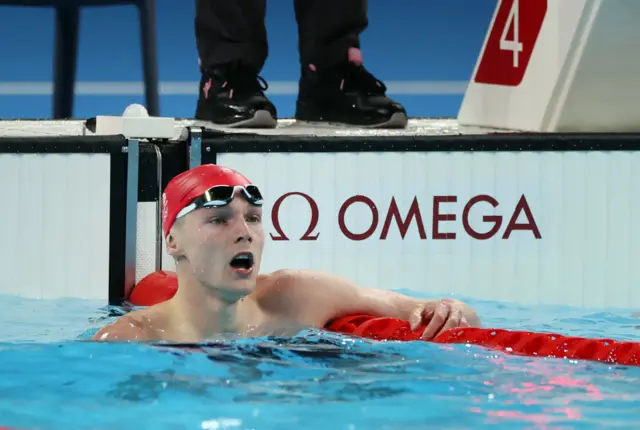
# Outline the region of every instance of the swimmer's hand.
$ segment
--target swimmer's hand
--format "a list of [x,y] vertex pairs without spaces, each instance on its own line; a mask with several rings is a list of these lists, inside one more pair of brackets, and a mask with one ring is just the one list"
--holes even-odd
[[475,312],[462,302],[454,299],[445,298],[441,300],[432,300],[422,303],[412,311],[409,321],[413,331],[425,326],[421,339],[426,340],[432,340],[439,334],[450,329],[460,327],[480,326],[480,322]]

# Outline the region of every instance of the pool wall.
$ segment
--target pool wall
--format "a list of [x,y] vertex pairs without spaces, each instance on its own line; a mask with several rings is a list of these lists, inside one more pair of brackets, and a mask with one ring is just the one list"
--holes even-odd
[[[427,294],[451,294],[528,304],[553,304],[634,308],[640,306],[638,251],[640,204],[634,194],[640,187],[640,134],[556,134],[506,133],[458,126],[454,120],[414,120],[402,131],[326,129],[304,127],[285,120],[272,132],[233,133],[201,130],[189,121],[176,121],[174,139],[139,141],[137,159],[129,153],[130,138],[92,135],[92,121],[0,121],[0,180],[4,209],[0,214],[8,246],[3,248],[0,269],[5,275],[0,292],[29,297],[76,297],[121,301],[135,282],[156,269],[173,270],[173,261],[165,254],[158,222],[161,190],[174,175],[198,163],[217,163],[239,169],[264,190],[267,202],[263,212],[266,243],[263,271],[287,268],[327,270],[367,286],[390,289],[408,288]],[[133,194],[136,204],[126,205]]]

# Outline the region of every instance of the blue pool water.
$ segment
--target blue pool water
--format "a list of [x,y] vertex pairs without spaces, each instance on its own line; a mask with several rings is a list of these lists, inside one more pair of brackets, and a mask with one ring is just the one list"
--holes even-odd
[[[23,429],[338,429],[350,430],[415,429],[525,428],[546,429],[636,428],[640,420],[638,385],[640,369],[564,360],[515,357],[463,345],[445,347],[422,342],[403,343],[356,340],[316,331],[305,332],[295,339],[271,338],[221,342],[204,347],[207,353],[134,344],[100,344],[86,341],[96,330],[114,319],[122,310],[102,306],[100,302],[76,300],[42,301],[3,296],[0,318],[0,425]],[[467,300],[479,311],[485,326],[556,332],[573,335],[638,340],[638,322],[629,311],[517,305],[475,300]]]

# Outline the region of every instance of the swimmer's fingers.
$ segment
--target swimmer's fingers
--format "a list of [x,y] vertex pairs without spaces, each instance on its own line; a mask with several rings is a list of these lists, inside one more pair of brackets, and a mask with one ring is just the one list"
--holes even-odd
[[425,314],[430,314],[431,310],[426,308],[425,305],[421,305],[412,311],[411,315],[409,319],[411,330],[416,330],[426,321]]
[[464,316],[462,316],[460,320],[459,328],[460,327],[471,327],[471,326],[468,322]]
[[[425,340],[430,340],[434,338],[441,330],[447,323],[450,318],[451,318],[452,308],[451,304],[447,301],[440,301],[433,312],[433,315],[423,333],[421,338]],[[459,314],[461,318],[461,311]]]
[[469,325],[463,315],[462,309],[457,307],[453,307],[448,319],[441,329],[436,335],[444,332],[447,330],[459,327],[469,326]]

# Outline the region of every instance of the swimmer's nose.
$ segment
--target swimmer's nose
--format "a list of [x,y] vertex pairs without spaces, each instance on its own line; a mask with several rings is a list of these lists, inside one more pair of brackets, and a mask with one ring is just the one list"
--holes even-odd
[[246,222],[242,221],[235,232],[237,238],[236,239],[236,243],[245,242],[251,243],[253,240],[251,232]]
[[251,243],[252,241],[252,236],[248,233],[241,235],[236,239],[236,243],[243,242],[247,242]]
[[243,221],[240,221],[237,229],[234,233],[238,235],[236,241],[237,242],[252,242],[252,238],[251,231],[246,221],[242,220]]

